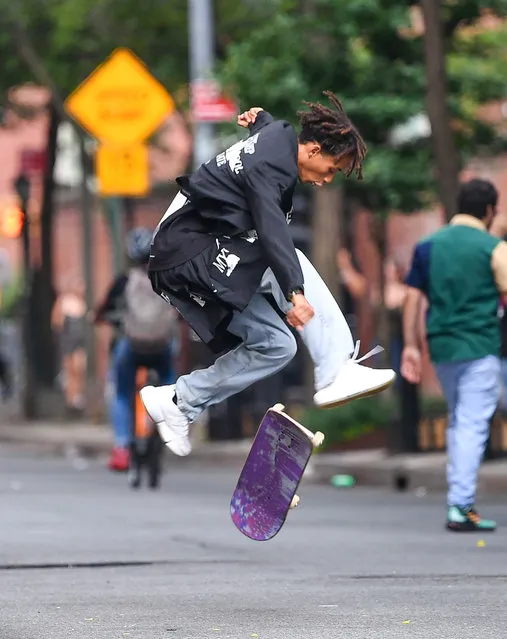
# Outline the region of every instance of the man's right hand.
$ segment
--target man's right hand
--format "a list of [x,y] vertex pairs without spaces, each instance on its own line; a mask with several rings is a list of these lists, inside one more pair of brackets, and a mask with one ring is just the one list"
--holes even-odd
[[421,351],[416,346],[405,346],[402,353],[401,366],[401,372],[404,378],[410,383],[417,384],[421,381],[422,367]]
[[253,107],[239,115],[237,119],[237,124],[247,129],[249,125],[255,123],[258,113],[264,110],[260,107]]
[[313,307],[309,303],[305,296],[301,293],[299,294],[295,294],[292,298],[293,308],[289,310],[286,317],[289,324],[298,330],[302,330],[304,326],[312,319],[315,314]]

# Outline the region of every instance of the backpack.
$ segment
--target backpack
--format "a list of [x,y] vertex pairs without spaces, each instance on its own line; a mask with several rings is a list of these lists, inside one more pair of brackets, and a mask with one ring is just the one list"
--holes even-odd
[[163,351],[176,336],[177,324],[177,312],[154,291],[146,270],[141,267],[134,267],[130,270],[125,290],[125,302],[126,308],[124,326],[125,335],[130,342],[132,347],[136,352],[148,354]]

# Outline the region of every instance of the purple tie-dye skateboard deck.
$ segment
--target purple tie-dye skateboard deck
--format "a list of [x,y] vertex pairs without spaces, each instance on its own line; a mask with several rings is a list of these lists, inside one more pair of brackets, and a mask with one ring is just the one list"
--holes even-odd
[[246,536],[257,541],[265,541],[274,537],[282,528],[299,484],[314,447],[321,444],[323,440],[322,434],[309,431],[285,414],[282,405],[277,405],[267,411],[262,421],[240,476],[231,501],[230,510],[232,519],[236,527]]

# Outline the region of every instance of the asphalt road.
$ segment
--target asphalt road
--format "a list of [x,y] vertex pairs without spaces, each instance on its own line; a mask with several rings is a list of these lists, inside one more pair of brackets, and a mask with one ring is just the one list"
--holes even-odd
[[460,638],[464,636],[500,639],[507,631],[507,500],[481,504],[486,515],[497,518],[502,527],[495,535],[484,536],[485,546],[478,546],[479,536],[450,534],[443,529],[443,498],[439,495],[421,496],[355,489],[340,490],[307,482],[301,489],[301,503],[276,539],[259,544],[242,537],[229,520],[228,505],[236,478],[234,470],[202,469],[188,463],[171,467],[159,492],[131,492],[122,476],[111,476],[99,463],[44,457],[4,447],[0,455],[0,639],[117,639],[337,639]]

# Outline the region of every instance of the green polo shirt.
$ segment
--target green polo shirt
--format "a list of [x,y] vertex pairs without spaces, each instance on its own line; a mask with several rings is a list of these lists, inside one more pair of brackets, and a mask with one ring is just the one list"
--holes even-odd
[[436,363],[470,360],[500,354],[500,335],[498,315],[499,293],[507,293],[507,244],[499,239],[489,235],[483,223],[475,217],[467,215],[457,215],[450,223],[417,244],[410,272],[407,278],[407,284],[420,290],[426,295],[429,303],[427,318],[427,335],[431,359]]

